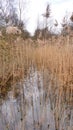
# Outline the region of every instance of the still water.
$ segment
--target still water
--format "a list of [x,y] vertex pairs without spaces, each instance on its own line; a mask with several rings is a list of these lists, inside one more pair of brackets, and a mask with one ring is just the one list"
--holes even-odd
[[[62,110],[60,110],[61,112],[60,116],[60,120],[57,120],[56,116],[55,118],[55,107],[58,111],[58,105],[56,108],[55,105],[55,100],[56,100],[55,96],[57,95],[56,93],[58,93],[57,86],[58,88],[58,83],[57,83],[54,85],[56,89],[55,95],[54,94],[54,90],[52,90],[52,84],[50,81],[49,74],[45,73],[43,76],[43,73],[36,71],[32,71],[28,77],[22,82],[19,82],[15,84],[12,86],[12,90],[8,92],[6,99],[7,100],[3,100],[0,106],[0,130],[73,130],[73,104],[68,106],[64,104]],[[57,122],[59,123],[56,123]]]

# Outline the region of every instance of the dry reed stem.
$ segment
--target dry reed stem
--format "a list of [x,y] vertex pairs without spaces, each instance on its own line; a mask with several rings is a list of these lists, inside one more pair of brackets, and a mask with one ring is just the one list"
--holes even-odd
[[25,42],[17,43],[16,44],[12,43],[10,46],[10,44],[0,43],[0,68],[1,68],[0,72],[0,76],[1,82],[0,80],[0,85],[4,84],[4,81],[6,84],[7,78],[8,77],[12,74],[13,76],[13,80],[17,79],[21,79],[22,77],[24,80],[24,75],[26,75],[29,67],[33,66],[37,68],[39,70],[43,70],[47,69],[48,71],[54,75],[54,77],[57,77],[57,79],[62,87],[59,87],[60,94],[60,98],[62,96],[62,92],[65,92],[69,96],[68,92],[70,91],[70,95],[71,95],[70,99],[72,99],[73,87],[73,46],[71,45],[58,46],[56,45],[49,45],[47,44],[43,46],[38,46],[38,42],[36,47],[30,43],[29,44],[26,40]]

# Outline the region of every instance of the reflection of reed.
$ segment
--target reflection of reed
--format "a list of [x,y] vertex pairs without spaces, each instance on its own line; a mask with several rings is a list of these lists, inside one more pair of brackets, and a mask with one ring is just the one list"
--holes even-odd
[[[15,85],[14,84],[14,88],[20,88],[19,89],[12,89],[14,95],[15,92],[17,96],[14,96],[13,99],[13,101],[16,97],[16,104],[13,104],[11,101],[10,99],[9,104],[11,103],[12,104],[8,106],[7,106],[8,104],[6,102],[6,107],[5,108],[4,110],[8,113],[8,108],[6,108],[10,106],[12,108],[9,108],[10,110],[11,117],[10,119],[10,123],[7,119],[7,115],[2,119],[5,126],[8,124],[9,130],[11,129],[16,130],[17,127],[17,130],[35,130],[45,130],[50,129],[48,130],[57,129],[65,129],[65,126],[67,129],[67,123],[68,121],[69,125],[72,125],[71,121],[72,119],[72,112],[71,110],[72,104],[68,103],[65,101],[66,99],[65,95],[62,95],[64,90],[57,79],[56,75],[52,75],[48,70],[40,71],[34,71],[33,68],[29,77],[28,75],[24,83],[19,82],[17,86]],[[19,104],[19,109],[21,110],[18,110],[17,107],[17,104]],[[18,113],[15,113],[17,108],[18,111]],[[19,112],[20,114],[19,118],[18,115],[18,114]],[[16,105],[16,108],[15,107],[14,105]],[[14,117],[14,121],[13,119]],[[13,120],[13,124],[12,122]],[[20,125],[20,129],[19,127]],[[19,126],[16,126],[17,125]]]
[[21,130],[24,130],[25,126],[25,118],[26,112],[25,105],[26,107],[25,101],[24,88],[23,84],[21,82],[20,85],[21,89],[20,87],[21,95],[20,104],[21,102],[20,106],[21,110]]
[[[1,63],[0,61],[0,66],[2,69],[0,71],[0,91],[2,91],[4,87],[4,89],[5,89],[3,94],[4,94],[8,91],[5,88],[7,83],[7,88],[9,81],[14,81],[11,83],[16,83],[14,82],[19,81],[25,77],[27,77],[29,68],[32,66],[33,66],[42,72],[42,70],[46,71],[44,70],[50,71],[54,78],[54,75],[60,83],[61,84],[60,86],[62,87],[58,87],[59,91],[60,97],[64,97],[65,100],[69,102],[72,102],[73,100],[72,94],[73,92],[73,81],[72,83],[73,75],[73,62],[72,64],[73,58],[73,50],[72,52],[73,47],[72,45],[62,46],[52,45],[38,46],[38,40],[37,43],[37,47],[28,43],[28,40],[27,42],[23,43],[25,42],[19,43],[14,45],[14,43],[10,45],[10,44],[3,43],[2,45],[0,42],[0,48],[1,54],[0,52],[0,57]],[[46,43],[47,45],[47,40]],[[2,49],[3,48],[5,49]],[[53,89],[53,86],[52,87]]]

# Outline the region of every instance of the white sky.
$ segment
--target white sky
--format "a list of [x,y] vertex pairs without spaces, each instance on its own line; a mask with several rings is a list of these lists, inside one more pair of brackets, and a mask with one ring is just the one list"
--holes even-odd
[[26,14],[28,19],[29,19],[27,25],[27,30],[33,34],[35,29],[36,29],[37,23],[36,25],[38,18],[42,21],[43,19],[42,13],[44,13],[46,8],[47,3],[50,3],[51,12],[51,16],[53,20],[57,19],[60,24],[62,19],[66,14],[67,13],[72,13],[73,11],[73,0],[29,0],[28,6],[29,6],[27,9],[27,10]]

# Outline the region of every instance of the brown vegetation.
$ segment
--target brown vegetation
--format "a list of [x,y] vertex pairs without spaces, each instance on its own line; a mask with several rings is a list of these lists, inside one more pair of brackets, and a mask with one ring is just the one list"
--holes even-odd
[[[19,42],[14,44],[15,43],[12,43],[10,44],[1,39],[0,44],[0,77],[0,86],[4,86],[5,84],[8,80],[10,76],[13,76],[13,80],[14,79],[17,77],[24,77],[25,71],[27,71],[29,67],[33,66],[39,69],[48,69],[53,75],[57,76],[57,78],[64,87],[66,86],[66,89],[69,88],[70,84],[72,86],[73,84],[73,80],[72,82],[73,76],[73,46],[71,45],[49,45],[47,40],[47,44],[43,44],[43,47],[41,42],[41,46],[38,46],[39,43],[35,42],[37,43],[32,42],[32,44],[27,42],[29,41],[28,40]],[[36,47],[35,45],[36,43]]]
[[[53,87],[49,88],[50,87],[46,88],[46,86],[44,83],[44,88],[47,89],[48,95],[52,94],[50,97],[51,101],[51,106],[53,110],[55,116],[56,126],[56,127],[58,130],[59,120],[61,116],[61,112],[62,112],[64,108],[63,104],[65,104],[72,105],[73,99],[73,45],[71,44],[66,43],[67,39],[64,39],[65,45],[58,44],[55,44],[54,42],[55,38],[53,39],[53,37],[50,45],[49,40],[45,41],[45,43],[41,40],[34,41],[30,39],[26,40],[25,41],[19,38],[16,42],[12,42],[15,41],[11,39],[7,42],[3,39],[0,40],[0,81],[0,97],[2,97],[2,98],[6,95],[8,90],[10,90],[11,84],[15,83],[15,82],[24,80],[25,77],[30,74],[29,69],[30,68],[32,67],[37,70],[43,72],[43,71],[47,74],[48,71],[47,79],[51,78],[50,79],[52,84],[51,86]],[[57,43],[59,42],[59,38],[57,38],[56,41]],[[57,81],[59,85],[55,85]],[[54,102],[54,106],[52,106],[52,102]],[[62,39],[60,39],[61,41],[62,43]]]

